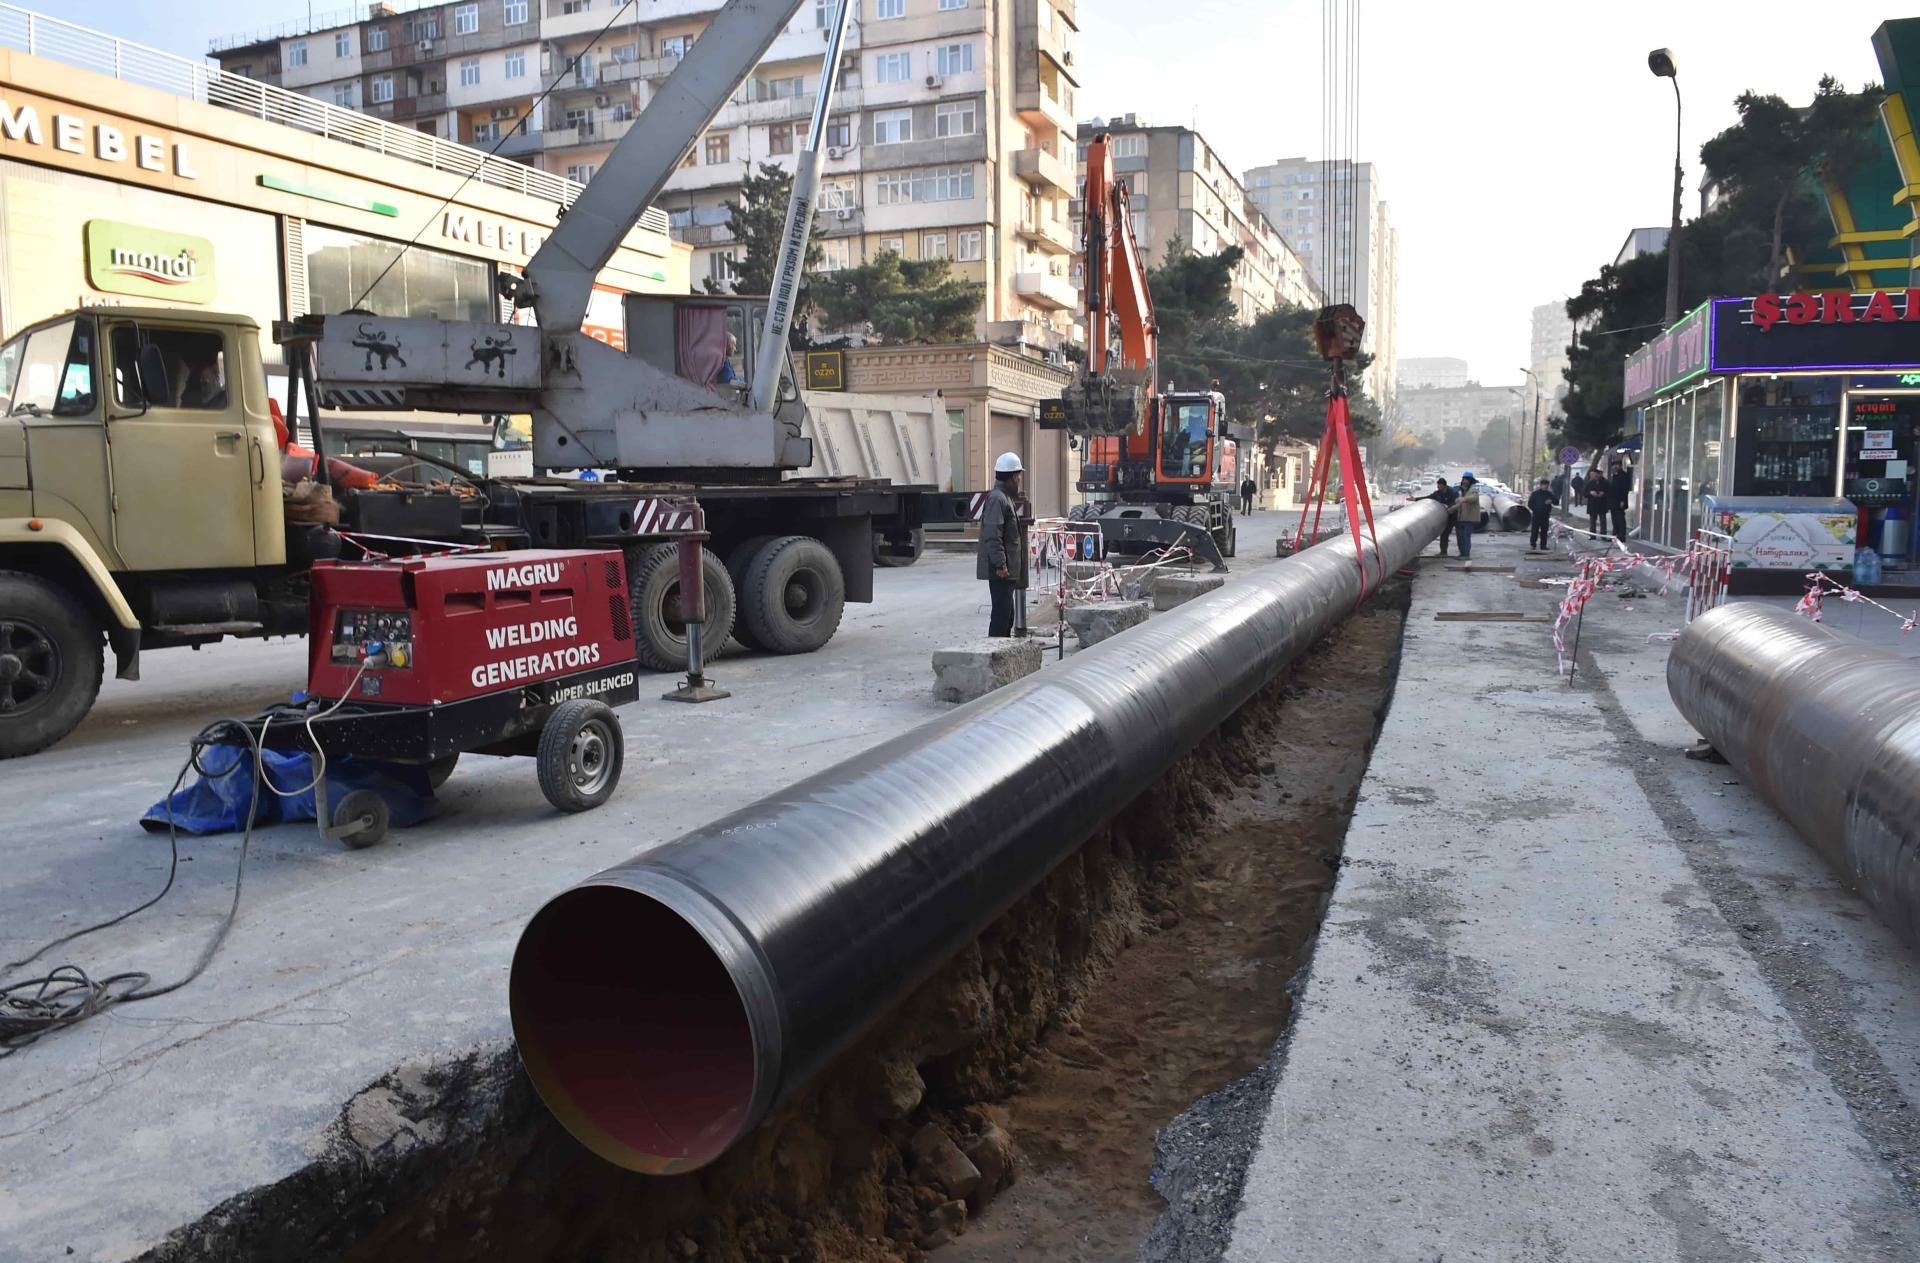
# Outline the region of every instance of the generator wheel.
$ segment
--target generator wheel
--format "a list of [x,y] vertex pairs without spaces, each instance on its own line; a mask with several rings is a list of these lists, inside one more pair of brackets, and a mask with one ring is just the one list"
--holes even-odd
[[616,713],[604,702],[579,697],[557,705],[541,732],[536,759],[540,789],[551,804],[560,811],[572,813],[599,807],[610,797],[618,783],[624,759],[624,739]]
[[[657,671],[684,670],[687,664],[687,637],[679,599],[678,546],[669,542],[642,549],[637,562],[630,563],[630,601],[638,661],[644,666]],[[702,549],[702,564],[708,613],[702,645],[702,666],[718,655],[733,627],[736,607],[735,590],[726,566],[709,549]]]
[[[759,552],[777,537],[769,535],[759,535],[748,538],[734,547],[727,556],[726,565],[734,589],[737,608],[746,589],[746,572]],[[765,646],[754,638],[745,618],[737,612],[732,633],[735,640],[750,650],[764,650]]]
[[756,556],[749,567],[741,598],[741,617],[755,639],[769,651],[785,654],[813,652],[826,644],[837,629],[845,606],[845,581],[838,562],[824,543],[810,537],[794,535],[775,539]]
[[33,754],[64,738],[81,722],[94,704],[103,676],[102,632],[94,617],[66,591],[32,574],[0,570],[0,760]]
[[387,835],[390,821],[390,812],[386,801],[378,792],[368,789],[356,789],[342,796],[334,806],[332,824],[337,830],[355,821],[361,821],[351,830],[337,834],[339,840],[349,849],[363,849],[375,845]]
[[449,780],[459,762],[460,756],[459,751],[435,760],[425,766],[430,787],[437,790]]

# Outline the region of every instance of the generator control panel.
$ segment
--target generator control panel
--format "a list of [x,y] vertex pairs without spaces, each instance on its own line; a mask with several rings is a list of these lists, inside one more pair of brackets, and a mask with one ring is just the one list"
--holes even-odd
[[343,609],[338,612],[338,619],[331,646],[332,661],[354,666],[376,652],[385,652],[387,666],[398,669],[411,667],[413,659],[413,614],[407,610],[362,610]]

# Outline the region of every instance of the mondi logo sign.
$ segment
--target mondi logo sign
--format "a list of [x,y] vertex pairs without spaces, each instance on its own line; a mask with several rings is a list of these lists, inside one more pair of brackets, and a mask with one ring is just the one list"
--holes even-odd
[[215,295],[213,244],[207,239],[127,224],[95,219],[86,224],[88,282],[94,289],[108,293],[200,304],[212,301]]

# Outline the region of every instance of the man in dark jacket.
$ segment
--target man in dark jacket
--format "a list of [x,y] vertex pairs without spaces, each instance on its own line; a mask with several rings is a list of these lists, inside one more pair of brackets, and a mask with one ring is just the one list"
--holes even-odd
[[1625,470],[1621,462],[1616,459],[1611,463],[1608,484],[1608,503],[1611,513],[1613,533],[1623,544],[1627,538],[1626,511],[1632,487],[1632,475]]
[[1258,489],[1254,480],[1250,477],[1244,479],[1239,488],[1242,515],[1248,515],[1252,512],[1254,499]]
[[1436,501],[1449,510],[1449,520],[1442,530],[1439,539],[1439,556],[1448,556],[1448,543],[1454,527],[1451,512],[1458,498],[1458,493],[1452,488],[1444,477],[1436,478],[1436,488],[1431,492],[1422,496],[1409,496],[1407,501],[1432,500]]
[[1017,453],[1007,452],[997,458],[995,465],[996,486],[987,494],[981,513],[979,546],[977,556],[977,579],[988,581],[991,601],[989,637],[1008,637],[1012,635],[1014,616],[1014,594],[1023,559],[1020,553],[1020,535],[1016,498],[1019,494],[1023,465]]
[[1545,550],[1549,545],[1549,530],[1553,509],[1558,506],[1560,500],[1549,479],[1542,478],[1529,497],[1528,506],[1531,517],[1530,548]]

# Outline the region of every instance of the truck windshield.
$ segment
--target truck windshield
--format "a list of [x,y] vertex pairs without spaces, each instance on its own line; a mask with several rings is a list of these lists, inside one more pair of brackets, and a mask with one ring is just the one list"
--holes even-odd
[[1161,451],[1161,472],[1164,477],[1191,478],[1202,476],[1206,472],[1210,418],[1210,404],[1205,401],[1170,404],[1164,424]]
[[20,364],[19,377],[12,399],[11,413],[18,415],[84,416],[94,409],[94,386],[93,321],[75,318],[30,333]]

